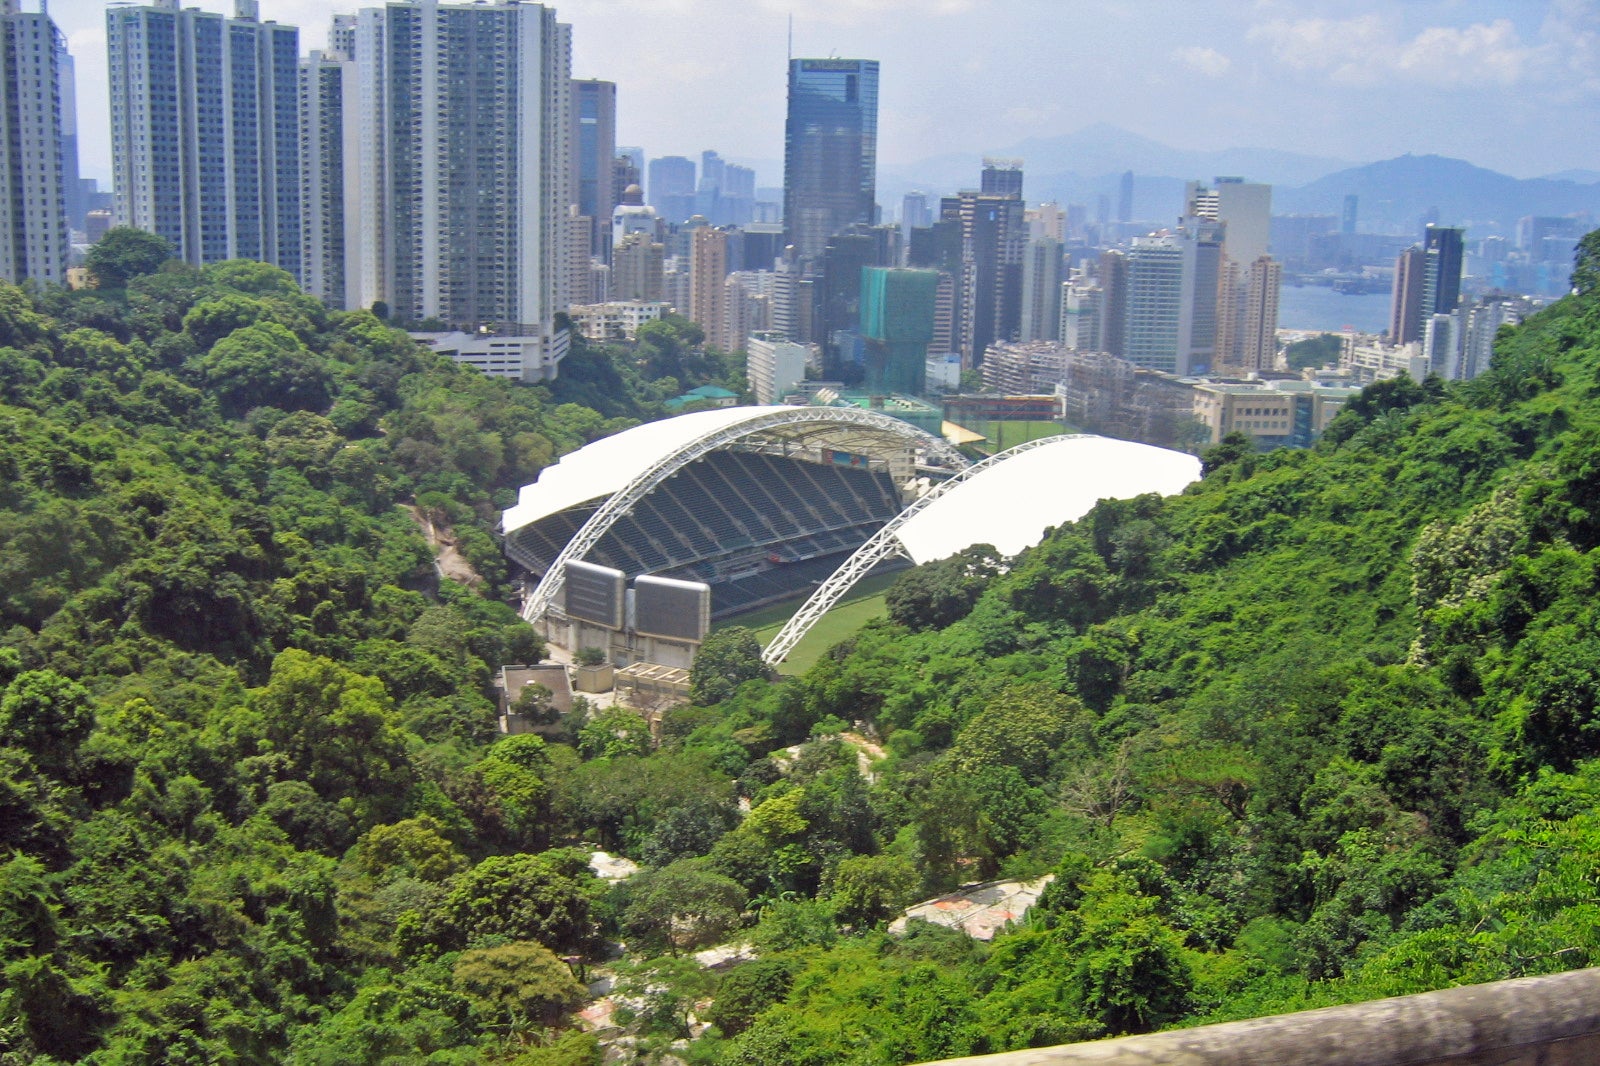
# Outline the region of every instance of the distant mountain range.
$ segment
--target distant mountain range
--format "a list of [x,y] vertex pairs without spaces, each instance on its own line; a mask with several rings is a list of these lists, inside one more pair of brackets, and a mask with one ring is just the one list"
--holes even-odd
[[1174,220],[1181,210],[1184,182],[1233,175],[1274,185],[1274,214],[1339,214],[1346,194],[1357,194],[1362,230],[1408,230],[1436,208],[1441,222],[1506,233],[1523,215],[1563,215],[1586,212],[1600,216],[1600,172],[1576,170],[1534,179],[1517,179],[1459,160],[1433,155],[1408,155],[1358,166],[1341,160],[1266,149],[1240,148],[1206,151],[1177,149],[1104,123],[1058,137],[1033,138],[994,152],[945,154],[905,166],[880,166],[879,199],[894,214],[904,193],[917,189],[935,196],[977,186],[983,157],[1022,158],[1028,200],[1086,204],[1093,214],[1098,196],[1108,196],[1114,211],[1121,174],[1129,169],[1135,173],[1134,215],[1138,220]]
[[946,192],[976,184],[984,157],[1023,158],[1028,179],[1048,182],[1057,177],[1089,175],[1113,175],[1113,181],[1129,168],[1138,176],[1160,176],[1185,180],[1233,174],[1275,184],[1300,185],[1352,164],[1348,161],[1269,149],[1239,148],[1209,151],[1179,150],[1108,124],[1098,123],[1068,134],[1051,137],[1034,137],[996,151],[957,153],[933,157],[906,167],[880,167],[879,188],[898,180],[934,191]]
[[1338,213],[1346,194],[1359,196],[1361,219],[1405,225],[1437,207],[1442,222],[1507,232],[1522,215],[1600,214],[1600,184],[1543,178],[1518,179],[1447,157],[1408,155],[1332,173],[1303,186],[1274,191],[1274,210],[1279,213]]

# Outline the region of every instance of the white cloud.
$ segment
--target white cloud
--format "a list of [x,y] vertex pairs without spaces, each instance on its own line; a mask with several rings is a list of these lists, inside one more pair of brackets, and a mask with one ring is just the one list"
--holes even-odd
[[[1340,85],[1363,86],[1402,82],[1445,88],[1494,85],[1505,89],[1544,79],[1560,46],[1547,31],[1538,43],[1527,43],[1509,18],[1457,26],[1431,26],[1407,36],[1395,18],[1370,14],[1347,19],[1277,19],[1251,27],[1248,39],[1267,45],[1276,60],[1291,69],[1322,74]],[[1580,3],[1572,5],[1593,8],[1592,4]]]
[[1400,49],[1394,60],[1394,70],[1430,84],[1449,86],[1478,83],[1485,80],[1509,87],[1520,84],[1538,59],[1537,50],[1524,44],[1510,20],[1498,19],[1490,23],[1478,23],[1459,28],[1433,27],[1424,30]]
[[1187,46],[1176,49],[1172,52],[1172,58],[1196,73],[1209,78],[1218,78],[1226,74],[1232,66],[1231,58],[1212,48],[1197,46]]

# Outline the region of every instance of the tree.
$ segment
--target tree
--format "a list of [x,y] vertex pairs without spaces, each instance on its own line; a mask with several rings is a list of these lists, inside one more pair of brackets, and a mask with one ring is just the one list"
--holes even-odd
[[737,882],[707,869],[703,859],[684,859],[660,869],[640,873],[626,884],[629,903],[623,912],[622,925],[629,936],[641,942],[665,947],[675,956],[680,949],[691,949],[718,942],[737,925],[748,898]]
[[4,690],[0,698],[0,740],[27,751],[41,770],[59,777],[69,769],[81,744],[89,735],[94,725],[94,715],[88,691],[80,684],[49,670],[21,672]]
[[310,352],[293,333],[279,323],[258,321],[232,331],[198,359],[197,366],[207,389],[216,395],[229,413],[237,417],[258,406],[270,406],[290,410],[321,410],[327,406],[330,375],[326,361]]
[[[1041,684],[1015,684],[1001,691],[960,731],[951,750],[951,758],[963,774],[974,774],[988,767],[1007,766],[1015,769],[1030,783],[1037,784],[1044,777],[1052,762],[1065,754],[1087,754],[1089,729],[1088,718],[1078,701]],[[1069,739],[1076,741],[1073,752],[1062,752],[1062,743]]]
[[1590,232],[1580,239],[1574,252],[1574,267],[1571,277],[1572,291],[1579,295],[1588,295],[1600,290],[1600,228]]
[[588,853],[568,847],[539,853],[491,857],[449,881],[445,897],[423,917],[421,928],[415,931],[415,946],[431,945],[441,950],[456,950],[490,938],[537,942],[562,953],[581,952],[592,937],[591,910],[605,889],[588,867]]
[[280,776],[297,778],[310,784],[324,800],[344,800],[360,821],[403,806],[412,777],[406,742],[391,702],[380,681],[353,672],[331,660],[291,648],[275,657],[267,686],[253,692],[248,703],[253,715],[241,715],[233,724],[247,745],[262,748],[263,765],[278,765]]
[[761,656],[762,648],[753,630],[740,626],[729,626],[709,634],[695,657],[690,673],[690,699],[696,705],[707,706],[725,701],[745,681],[768,678],[769,671]]
[[649,751],[651,738],[649,725],[639,713],[624,707],[614,707],[597,713],[579,730],[577,746],[581,754],[588,759],[646,755]]
[[133,278],[157,273],[165,263],[175,257],[176,251],[169,241],[155,234],[120,225],[109,230],[88,250],[85,264],[101,289],[123,289]]
[[716,1025],[725,1037],[732,1038],[743,1032],[761,1011],[782,1001],[792,985],[797,966],[792,960],[780,958],[760,958],[741,964],[729,972],[718,986],[716,997],[706,1019]]
[[912,901],[919,885],[919,878],[913,863],[899,855],[884,854],[872,856],[864,855],[851,856],[840,861],[833,878],[833,891],[830,901],[839,920],[857,926],[870,926],[893,916]]
[[1000,555],[991,545],[970,546],[951,557],[917,567],[905,574],[891,587],[886,596],[886,606],[892,620],[911,629],[941,629],[958,621],[969,613],[991,578],[999,572]]
[[466,859],[442,833],[443,826],[431,817],[425,815],[392,824],[373,827],[358,844],[357,862],[365,872],[379,879],[410,877],[429,882],[442,881],[466,867]]
[[493,1026],[514,1034],[555,1024],[562,1016],[583,1002],[585,991],[562,960],[538,943],[521,941],[490,948],[462,952],[453,969],[453,985],[473,1000],[477,1009]]
[[1284,349],[1289,369],[1297,371],[1308,368],[1319,368],[1336,363],[1341,352],[1343,343],[1342,338],[1336,334],[1324,333],[1292,343]]

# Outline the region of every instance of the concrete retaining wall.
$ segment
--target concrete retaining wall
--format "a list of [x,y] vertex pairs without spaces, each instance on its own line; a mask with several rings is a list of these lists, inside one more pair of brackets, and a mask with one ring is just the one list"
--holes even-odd
[[1587,1066],[1600,1063],[1600,967],[1554,975],[1519,979],[1158,1034],[951,1060],[928,1066],[1069,1066],[1091,1062],[1100,1066],[1435,1066]]

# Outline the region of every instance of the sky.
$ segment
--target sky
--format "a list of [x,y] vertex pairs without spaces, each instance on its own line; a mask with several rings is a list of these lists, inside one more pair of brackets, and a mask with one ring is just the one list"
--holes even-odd
[[[1448,155],[1522,178],[1575,169],[1600,171],[1600,0],[1210,0],[675,0],[561,0],[557,16],[573,26],[573,75],[618,83],[618,144],[643,146],[650,157],[716,149],[729,158],[782,162],[788,19],[793,14],[793,55],[880,60],[879,167],[903,168],[921,159],[958,152],[999,152],[1028,137],[1049,137],[1104,122],[1181,149],[1272,148],[1362,163],[1409,153]],[[82,173],[106,179],[110,160],[103,0],[51,0],[49,7],[76,61]],[[364,6],[339,0],[261,0],[261,18],[300,26],[302,51],[323,46],[330,14]],[[232,12],[231,0],[186,0],[208,10]],[[781,175],[763,166],[758,181],[777,185]]]

